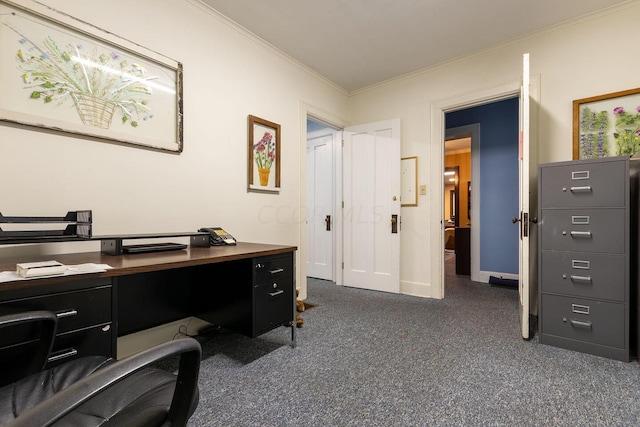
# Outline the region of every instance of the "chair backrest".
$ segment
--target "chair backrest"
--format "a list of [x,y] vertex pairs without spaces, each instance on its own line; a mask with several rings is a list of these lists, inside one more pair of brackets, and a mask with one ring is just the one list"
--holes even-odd
[[0,375],[0,386],[8,384],[44,369],[51,351],[56,332],[57,317],[54,313],[47,311],[30,311],[0,316],[0,364],[1,368]]
[[[64,420],[68,425],[103,425],[102,421],[114,421],[115,425],[120,425],[123,413],[128,415],[124,425],[167,426],[186,426],[188,420],[197,406],[199,395],[197,384],[201,354],[201,345],[192,338],[183,338],[162,344],[110,364],[81,379],[21,414],[7,426],[16,427],[48,426]],[[161,360],[180,355],[179,370],[177,376],[170,372],[148,367]],[[156,390],[166,390],[167,377],[173,385],[167,394],[163,393],[162,402],[134,393],[134,389],[140,388],[144,394],[156,395]],[[82,419],[89,413],[90,422],[78,421]],[[131,422],[131,418],[144,418],[144,421]]]

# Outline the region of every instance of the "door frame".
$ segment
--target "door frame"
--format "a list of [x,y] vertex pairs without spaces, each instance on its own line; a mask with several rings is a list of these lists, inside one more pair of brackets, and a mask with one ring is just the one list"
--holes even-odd
[[[300,165],[299,178],[300,186],[299,215],[298,219],[299,227],[299,244],[296,253],[296,286],[299,291],[299,300],[307,299],[307,277],[306,260],[308,256],[308,246],[306,214],[307,198],[307,155],[306,151],[307,131],[307,118],[324,123],[338,130],[343,129],[351,124],[345,119],[332,115],[323,110],[305,102],[300,101]],[[341,215],[336,214],[335,223],[335,240],[334,245],[336,253],[334,255],[334,264],[336,284],[342,285],[341,265],[342,261],[342,224]],[[334,193],[337,207],[341,206],[342,194],[342,170],[341,147],[337,147],[334,153],[334,161],[336,176]]]
[[[427,176],[431,187],[437,190],[432,199],[433,209],[430,210],[428,219],[431,238],[429,244],[431,271],[430,283],[431,291],[431,297],[440,299],[445,297],[444,288],[444,243],[444,231],[443,227],[444,213],[443,203],[444,199],[444,154],[445,130],[445,113],[515,97],[520,95],[521,82],[519,79],[503,85],[480,91],[468,93],[432,102],[431,107],[431,141],[429,154],[433,163]],[[539,103],[540,97],[540,75],[532,75],[530,83],[531,87],[530,97],[535,103]],[[531,139],[535,142],[537,123],[537,115],[531,115]],[[538,147],[534,142],[533,147]]]

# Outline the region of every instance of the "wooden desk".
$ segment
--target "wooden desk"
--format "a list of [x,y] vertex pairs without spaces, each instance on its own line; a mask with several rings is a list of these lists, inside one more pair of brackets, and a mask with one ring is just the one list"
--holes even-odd
[[[296,247],[248,243],[238,243],[237,245],[202,248],[191,247],[184,250],[113,256],[98,252],[0,259],[0,271],[15,270],[17,263],[53,259],[67,265],[88,263],[107,264],[114,268],[101,273],[52,277],[10,282],[0,284],[0,314],[37,309],[51,310],[59,314],[58,331],[52,355],[51,366],[83,355],[98,354],[116,357],[118,337],[184,318],[194,316],[253,338],[279,326],[295,323],[295,281],[294,258]],[[23,337],[6,337],[0,337],[0,349],[24,341]],[[292,343],[295,347],[296,327],[292,325]]]

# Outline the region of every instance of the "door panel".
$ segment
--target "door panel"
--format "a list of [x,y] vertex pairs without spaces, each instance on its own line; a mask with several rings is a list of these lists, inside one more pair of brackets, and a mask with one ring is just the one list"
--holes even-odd
[[536,184],[537,156],[535,146],[532,142],[530,124],[531,118],[531,89],[529,65],[529,54],[523,54],[523,70],[521,92],[520,123],[519,188],[519,221],[520,231],[519,254],[519,309],[522,338],[529,340],[533,334],[531,321],[532,313],[536,311],[537,277],[536,273],[537,211],[537,188]]
[[398,293],[400,289],[399,284],[400,212],[400,156],[399,119],[354,127],[345,128],[343,154],[344,160],[343,173],[344,197],[343,220],[344,226],[343,283],[348,286]]
[[307,174],[308,178],[307,199],[307,225],[309,245],[307,264],[307,276],[328,280],[334,280],[333,273],[335,218],[333,188],[334,190],[333,145],[337,133],[330,129],[310,133],[307,142]]

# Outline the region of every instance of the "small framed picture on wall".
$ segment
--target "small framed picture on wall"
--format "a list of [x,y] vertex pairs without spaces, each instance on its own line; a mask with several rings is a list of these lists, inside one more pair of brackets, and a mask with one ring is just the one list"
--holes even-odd
[[280,125],[264,119],[249,114],[248,119],[248,191],[271,192],[279,192],[280,188]]

